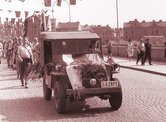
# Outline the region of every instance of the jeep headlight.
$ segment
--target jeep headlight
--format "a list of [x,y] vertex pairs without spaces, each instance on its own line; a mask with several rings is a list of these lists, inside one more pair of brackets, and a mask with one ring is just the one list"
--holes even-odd
[[95,86],[97,82],[96,79],[92,78],[91,80],[90,78],[90,84],[93,86]]
[[58,64],[57,64],[55,68],[57,72],[61,72],[62,70],[62,65]]

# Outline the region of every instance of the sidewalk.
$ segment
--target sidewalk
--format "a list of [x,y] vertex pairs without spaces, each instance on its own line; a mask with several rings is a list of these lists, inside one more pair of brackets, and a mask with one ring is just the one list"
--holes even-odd
[[148,60],[143,67],[141,64],[141,62],[140,60],[137,66],[136,63],[136,59],[131,59],[130,62],[128,58],[117,57],[113,57],[113,59],[114,59],[116,63],[118,63],[121,67],[135,70],[146,72],[159,75],[166,76],[166,62],[160,62],[152,61],[152,64],[154,65],[149,65],[148,62]]
[[[140,60],[137,66],[136,63],[136,59],[131,59],[131,60],[130,62],[128,58],[118,57],[113,57],[114,61],[120,65],[120,67],[125,68],[136,70],[145,72],[159,75],[166,76],[166,62],[160,62],[152,61],[152,64],[154,65],[149,65],[148,62],[148,60],[144,66],[142,66]],[[3,64],[0,68],[0,71],[4,69],[4,65]],[[4,59],[2,59],[2,63],[6,63],[6,60]],[[0,78],[1,80],[1,76]]]

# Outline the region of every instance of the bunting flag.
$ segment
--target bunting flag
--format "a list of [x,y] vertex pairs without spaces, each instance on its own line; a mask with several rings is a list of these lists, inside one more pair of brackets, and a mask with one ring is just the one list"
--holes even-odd
[[61,4],[62,0],[57,0],[57,5],[60,6],[61,6]]
[[70,0],[70,5],[76,5],[76,0]]
[[19,11],[15,11],[15,13],[16,17],[20,17],[21,12]]
[[11,18],[11,23],[14,24],[15,22],[15,18]]
[[25,20],[28,16],[29,12],[27,11],[23,12],[25,13]]
[[51,6],[51,0],[44,0],[45,7],[46,6],[48,7]]

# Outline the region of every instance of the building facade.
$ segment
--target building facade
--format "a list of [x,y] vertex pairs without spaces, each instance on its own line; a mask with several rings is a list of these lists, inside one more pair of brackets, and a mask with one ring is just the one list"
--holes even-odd
[[157,21],[153,20],[154,21],[148,22],[144,21],[140,22],[136,19],[134,21],[130,21],[126,23],[124,23],[123,31],[124,33],[124,39],[126,40],[131,39],[139,41],[139,40],[145,36],[162,36],[166,37],[166,21],[162,21],[162,20]]
[[86,25],[82,26],[82,28],[83,31],[86,30],[96,33],[97,33],[100,38],[101,38],[102,44],[106,44],[109,42],[107,41],[114,40],[115,36],[114,38],[114,30],[110,27],[107,25],[108,26],[95,25],[87,26],[89,25]]
[[81,31],[81,27],[79,22],[67,22],[65,23],[59,22],[57,25],[56,31],[60,32],[63,31]]
[[31,42],[34,38],[35,37],[39,38],[40,33],[41,29],[40,31],[41,27],[41,20],[39,16],[35,15],[31,16],[25,20],[24,27],[25,25],[25,36],[27,36],[30,40]]

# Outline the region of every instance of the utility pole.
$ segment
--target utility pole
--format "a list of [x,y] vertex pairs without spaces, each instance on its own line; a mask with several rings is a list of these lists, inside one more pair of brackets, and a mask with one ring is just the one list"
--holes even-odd
[[116,31],[117,35],[116,33],[117,41],[117,54],[119,57],[119,23],[118,10],[118,0],[116,0],[116,8],[117,22],[117,33]]

